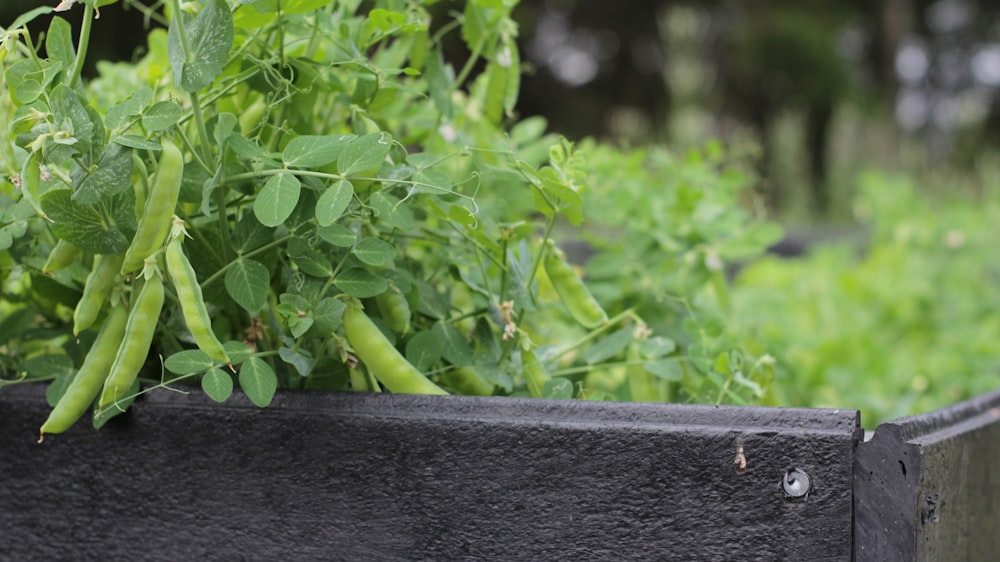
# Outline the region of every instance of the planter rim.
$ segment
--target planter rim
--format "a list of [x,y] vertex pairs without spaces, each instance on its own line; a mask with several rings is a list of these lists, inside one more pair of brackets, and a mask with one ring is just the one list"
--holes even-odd
[[[280,416],[289,412],[316,412],[331,416],[360,416],[467,421],[489,420],[552,425],[591,425],[628,427],[635,431],[677,426],[716,431],[720,427],[744,428],[749,431],[792,429],[813,433],[841,433],[860,431],[860,411],[852,409],[812,408],[791,408],[752,406],[647,403],[548,399],[512,397],[439,396],[321,391],[278,390],[270,406],[260,409],[238,390],[224,403],[216,403],[194,387],[187,394],[165,390],[157,390],[141,396],[132,406],[139,414],[144,407],[190,409],[257,410],[264,416]],[[20,401],[44,400],[44,387],[39,384],[24,384],[0,390],[0,397]]]

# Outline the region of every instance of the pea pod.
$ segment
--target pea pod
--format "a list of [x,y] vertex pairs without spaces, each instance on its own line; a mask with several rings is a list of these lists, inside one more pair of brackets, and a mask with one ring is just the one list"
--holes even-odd
[[83,294],[74,311],[74,323],[73,334],[77,335],[91,326],[97,318],[105,301],[110,293],[116,276],[120,269],[124,258],[123,254],[95,255],[93,268],[86,281]]
[[144,261],[161,247],[170,229],[182,182],[184,162],[180,149],[169,139],[164,139],[162,154],[157,168],[156,177],[150,189],[140,218],[135,236],[126,252],[121,271],[125,274],[136,271],[143,265]]
[[366,314],[358,301],[352,300],[348,304],[343,316],[343,323],[347,339],[357,355],[367,368],[390,392],[404,394],[433,394],[444,395],[449,394],[430,380],[404,358]]
[[41,176],[42,154],[39,150],[31,153],[30,157],[25,161],[20,176],[20,184],[22,195],[39,215],[46,220],[50,220],[47,215],[40,206],[40,188],[42,181]]
[[463,395],[484,396],[492,396],[495,391],[495,385],[483,377],[475,368],[467,366],[450,370],[442,376],[442,382],[457,391]]
[[412,314],[409,304],[405,296],[395,288],[390,289],[380,294],[375,297],[376,304],[383,319],[388,327],[396,333],[405,334],[409,331]]
[[180,232],[167,244],[166,259],[166,266],[176,291],[184,319],[198,347],[213,360],[230,363],[229,357],[211,327],[211,320],[195,272],[182,248],[183,229],[181,225]]
[[129,311],[123,304],[113,307],[104,322],[94,342],[76,375],[40,429],[39,443],[45,434],[55,434],[65,432],[81,417],[97,396],[113,362],[125,331]]
[[642,358],[640,347],[646,327],[640,324],[636,329],[626,351],[626,360],[629,364],[626,371],[631,400],[637,402],[659,402],[659,392],[652,374],[647,371],[641,362]]
[[522,349],[522,369],[528,389],[532,396],[536,397],[541,397],[545,383],[551,380],[551,376],[541,363],[532,349]]
[[351,385],[351,389],[356,392],[367,392],[380,393],[381,389],[376,379],[363,369],[359,368],[349,368],[349,374]]
[[72,264],[83,252],[78,247],[64,240],[60,239],[53,248],[42,268],[42,272],[48,274],[65,268]]
[[104,384],[98,407],[102,408],[120,399],[136,379],[144,363],[150,348],[164,300],[164,291],[162,279],[155,272],[147,279],[138,295],[129,315],[124,335],[109,374]]
[[561,250],[557,248],[550,239],[547,244],[545,257],[543,261],[546,273],[563,303],[577,322],[588,329],[596,328],[606,323],[608,319],[607,314],[590,292],[579,276],[569,264]]

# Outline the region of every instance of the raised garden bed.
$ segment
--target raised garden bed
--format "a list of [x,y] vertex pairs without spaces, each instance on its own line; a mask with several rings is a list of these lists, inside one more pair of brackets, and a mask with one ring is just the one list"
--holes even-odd
[[322,393],[279,393],[271,407],[260,411],[240,395],[221,407],[198,395],[155,392],[99,432],[80,426],[37,445],[32,431],[48,413],[40,386],[6,388],[0,395],[0,528],[4,528],[0,559],[56,559],[72,551],[74,558],[135,558],[154,553],[162,559],[532,559],[628,559],[907,560],[984,559],[1000,548],[1000,481],[994,475],[1000,452],[1000,392],[940,411],[884,424],[864,443],[857,411],[689,406],[511,399]]

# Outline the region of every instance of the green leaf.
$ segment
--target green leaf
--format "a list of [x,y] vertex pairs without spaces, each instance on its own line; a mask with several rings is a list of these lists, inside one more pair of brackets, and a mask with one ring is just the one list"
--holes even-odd
[[433,366],[440,361],[444,349],[442,342],[437,334],[432,331],[422,331],[413,335],[406,344],[405,355],[408,361],[416,367],[420,372],[427,372]]
[[180,375],[191,375],[203,372],[214,366],[215,362],[206,354],[200,350],[184,350],[171,355],[165,360],[164,365],[167,370]]
[[[64,84],[60,84],[53,89],[49,96],[54,122],[56,129],[67,133],[76,140],[74,147],[81,153],[86,152],[91,146],[95,132],[94,126],[83,103],[77,95]],[[103,135],[103,130],[95,133]]]
[[241,0],[241,4],[248,4],[252,3],[257,11],[263,13],[271,13],[280,11],[282,14],[289,15],[300,13],[311,12],[319,8],[329,4],[329,0]]
[[[241,159],[252,161],[256,161],[269,160],[267,152],[255,142],[247,139],[240,135],[234,132],[227,140],[228,145],[236,154]],[[278,163],[274,161],[274,167],[278,167]]]
[[268,269],[262,264],[252,259],[240,258],[227,271],[225,277],[225,286],[228,293],[233,300],[252,315],[261,310],[266,302],[269,289],[270,275]]
[[327,135],[323,136],[307,135],[298,136],[289,141],[282,154],[282,160],[287,167],[309,168],[317,168],[337,161],[346,146],[358,137],[353,134],[344,134],[340,135]]
[[670,355],[677,349],[677,345],[672,339],[660,336],[655,336],[648,339],[640,344],[640,353],[643,357],[651,359],[656,359]]
[[395,257],[396,253],[395,247],[387,242],[379,238],[370,237],[362,240],[354,247],[353,252],[363,263],[377,267],[382,267],[391,264]]
[[521,66],[520,56],[516,42],[512,38],[505,36],[500,49],[497,54],[495,59],[506,71],[505,89],[503,101],[504,110],[509,114],[514,111],[518,98],[520,92]]
[[319,228],[317,231],[318,235],[325,241],[335,246],[345,248],[353,246],[357,239],[357,234],[344,225],[335,224],[328,226]]
[[572,382],[564,378],[554,378],[545,382],[542,389],[541,396],[545,398],[554,399],[571,399],[573,396],[573,386]]
[[451,65],[446,64],[440,46],[428,56],[425,75],[433,104],[443,117],[450,120],[453,113],[452,100],[450,94],[455,78],[454,71]]
[[337,160],[339,173],[348,176],[376,169],[384,162],[392,145],[392,137],[388,133],[380,132],[357,137],[345,147]]
[[316,215],[317,223],[322,227],[330,226],[341,217],[349,205],[354,195],[353,185],[348,181],[342,180],[336,182],[324,191],[317,201],[316,210]]
[[751,225],[737,236],[722,242],[718,249],[719,257],[725,260],[739,260],[754,256],[759,254],[782,239],[784,232],[781,226],[775,223],[765,222],[760,222]]
[[189,50],[185,53],[176,16],[170,23],[168,35],[168,56],[174,73],[176,87],[188,92],[196,92],[209,87],[225,66],[234,40],[234,26],[232,14],[225,0],[207,0],[206,5],[193,20],[185,13],[181,13],[186,39],[186,44]]
[[114,130],[126,124],[130,118],[140,115],[152,101],[153,97],[153,93],[151,89],[147,87],[143,87],[135,92],[127,99],[111,107],[108,111],[105,117],[105,126],[109,129]]
[[284,172],[273,176],[267,181],[254,202],[254,212],[259,221],[266,226],[273,227],[281,225],[291,214],[298,202],[301,189],[301,183],[292,173]]
[[486,117],[491,122],[498,125],[504,117],[504,97],[506,92],[507,70],[495,60],[489,62],[487,66],[486,73],[487,78],[484,104]]
[[38,17],[44,15],[46,15],[54,11],[54,8],[50,6],[43,6],[41,7],[37,7],[22,14],[13,21],[6,29],[10,31],[17,30]]
[[586,351],[584,358],[586,362],[590,364],[598,363],[623,352],[628,345],[632,338],[633,327],[627,327],[618,330],[600,340]]
[[277,377],[271,368],[260,357],[252,357],[242,364],[239,373],[239,382],[242,389],[254,404],[262,408],[270,404],[277,388]]
[[237,223],[232,232],[232,240],[233,250],[237,253],[242,255],[254,250],[270,242],[274,239],[275,228],[262,225],[253,215],[246,213]]
[[70,375],[74,369],[72,358],[62,353],[48,353],[26,359],[20,363],[18,370],[26,373],[28,378],[36,378],[52,376],[65,376]]
[[648,372],[661,379],[673,382],[678,382],[682,380],[682,371],[680,363],[675,359],[661,359],[644,363],[644,367]]
[[33,79],[27,79],[17,85],[13,93],[13,97],[21,103],[26,104],[31,103],[37,100],[44,90],[43,84]]
[[104,148],[95,167],[90,170],[76,166],[72,176],[74,189],[73,200],[84,205],[91,205],[131,189],[131,177],[133,165],[131,149],[113,142]]
[[144,128],[150,132],[160,132],[176,124],[183,115],[183,108],[179,105],[171,101],[161,101],[152,105],[143,113],[141,121]]
[[55,407],[62,396],[75,377],[75,373],[74,375],[66,375],[60,376],[53,380],[46,388],[46,399],[50,407]]
[[304,272],[309,275],[326,278],[333,274],[333,267],[327,257],[322,253],[312,248],[308,243],[301,239],[297,238],[291,241],[288,246],[286,251],[288,256],[295,265]]
[[143,150],[158,151],[162,150],[162,145],[155,141],[147,139],[138,135],[130,134],[117,136],[113,140],[113,142],[125,147]]
[[325,336],[330,334],[337,330],[341,324],[343,313],[346,309],[346,305],[342,300],[331,297],[327,297],[320,301],[313,309],[313,319],[317,330]]
[[433,332],[439,339],[442,345],[442,356],[456,367],[464,367],[472,364],[473,356],[471,348],[468,342],[461,332],[453,324],[443,321],[438,321],[433,328]]
[[219,114],[215,122],[212,134],[213,138],[217,144],[221,146],[225,144],[230,136],[232,136],[239,125],[236,116],[228,112],[224,112]]
[[229,357],[233,365],[239,364],[247,360],[253,353],[253,351],[246,343],[234,341],[228,341],[223,343],[224,348],[228,357]]
[[409,232],[416,228],[416,222],[412,211],[408,206],[403,204],[396,198],[381,191],[371,194],[369,203],[376,212],[376,216],[379,222],[391,228],[398,229],[405,232]]
[[305,377],[310,375],[314,367],[315,363],[312,357],[306,350],[302,349],[295,351],[288,347],[281,347],[279,350],[279,357],[285,362],[293,366],[300,376]]
[[49,60],[56,62],[64,69],[70,69],[74,67],[76,56],[72,38],[71,25],[63,18],[56,16],[51,20],[45,40],[46,52]]
[[60,238],[69,241],[88,253],[99,254],[111,254],[125,252],[136,229],[134,209],[134,195],[132,190],[128,190],[106,201],[101,201],[93,205],[82,205],[72,200],[72,191],[68,189],[58,189],[45,193],[41,198],[42,208],[52,221],[53,232]]
[[232,377],[221,369],[214,367],[206,371],[202,377],[201,384],[202,388],[206,395],[216,402],[224,402],[231,396],[233,389],[233,382]]
[[358,298],[368,298],[373,297],[383,292],[388,289],[388,283],[382,278],[364,269],[355,267],[347,270],[339,274],[334,282],[335,286],[345,293]]

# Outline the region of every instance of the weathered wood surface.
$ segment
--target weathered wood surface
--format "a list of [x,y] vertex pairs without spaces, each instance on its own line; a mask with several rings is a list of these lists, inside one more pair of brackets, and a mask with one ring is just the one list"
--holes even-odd
[[876,430],[873,438],[858,447],[855,479],[856,511],[856,558],[858,562],[891,560],[960,561],[996,560],[1000,553],[1000,391],[933,412],[882,424]]
[[[35,431],[48,412],[40,388],[13,387],[0,391],[0,560],[162,559],[525,560],[852,560],[852,457],[860,435],[857,411],[684,406],[455,397],[280,393],[271,407],[259,411],[239,395],[220,407],[201,396],[158,392],[139,402],[121,421],[96,432],[83,425],[35,445]],[[812,487],[805,497],[788,497],[782,486],[783,474],[792,467],[808,473]],[[740,442],[747,463],[744,471],[735,463]]]

